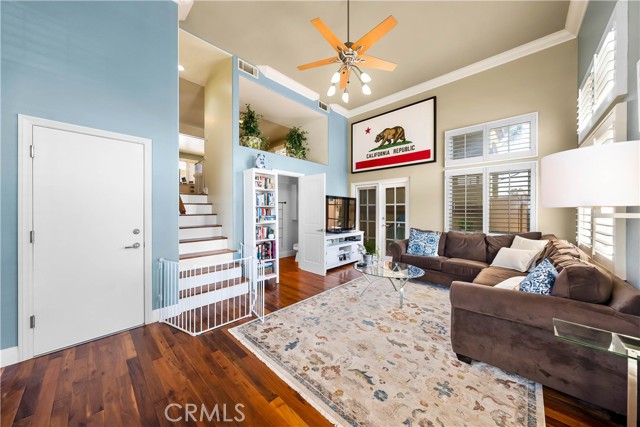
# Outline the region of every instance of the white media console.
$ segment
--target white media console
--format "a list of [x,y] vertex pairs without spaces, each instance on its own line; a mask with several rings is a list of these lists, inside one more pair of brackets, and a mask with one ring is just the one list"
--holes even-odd
[[358,251],[358,246],[363,244],[363,231],[355,231],[344,233],[325,233],[325,265],[327,270],[340,266],[360,261],[362,257]]

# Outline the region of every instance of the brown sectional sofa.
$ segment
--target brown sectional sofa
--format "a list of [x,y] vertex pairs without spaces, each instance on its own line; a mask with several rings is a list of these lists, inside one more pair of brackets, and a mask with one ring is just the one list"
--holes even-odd
[[[429,261],[405,254],[407,241],[394,244],[392,250],[395,261],[411,263],[425,269],[423,280],[451,286],[452,320],[451,333],[452,347],[462,361],[478,360],[518,374],[547,386],[618,413],[626,413],[627,360],[622,357],[555,339],[552,321],[556,318],[633,336],[640,336],[640,292],[621,279],[594,265],[588,256],[571,244],[557,240],[554,236],[543,236],[550,241],[540,259],[548,258],[563,277],[557,278],[551,296],[533,294],[493,287],[498,283],[513,276],[526,274],[503,268],[489,266],[501,246],[510,246],[514,236],[484,236],[484,247],[487,257],[484,263],[475,259],[468,263],[446,256],[454,253],[459,256],[465,256],[447,246],[465,238],[464,233],[449,232],[439,248],[437,259]],[[473,237],[475,244],[463,246],[468,251],[478,250],[483,247],[477,236]],[[541,238],[540,233],[528,233],[522,237]]]

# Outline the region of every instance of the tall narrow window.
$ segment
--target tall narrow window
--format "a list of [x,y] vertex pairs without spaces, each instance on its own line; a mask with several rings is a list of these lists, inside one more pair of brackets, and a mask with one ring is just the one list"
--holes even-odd
[[447,198],[448,218],[447,230],[466,231],[482,231],[484,219],[483,185],[483,173],[461,173],[459,174],[451,174],[447,179],[447,194],[444,196]]
[[532,175],[530,169],[489,172],[489,233],[518,233],[530,231],[531,219],[530,215],[531,209],[531,187]]

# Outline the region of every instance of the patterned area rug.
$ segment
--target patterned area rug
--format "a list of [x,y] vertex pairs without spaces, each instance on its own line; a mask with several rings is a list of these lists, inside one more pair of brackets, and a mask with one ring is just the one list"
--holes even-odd
[[486,364],[474,362],[471,366],[458,361],[450,345],[450,311],[449,290],[443,287],[413,283],[406,284],[404,308],[399,310],[399,297],[387,279],[375,282],[360,296],[367,282],[363,279],[356,280],[268,315],[263,323],[257,320],[231,329],[231,333],[333,423],[346,426],[544,426],[544,410],[541,385]]

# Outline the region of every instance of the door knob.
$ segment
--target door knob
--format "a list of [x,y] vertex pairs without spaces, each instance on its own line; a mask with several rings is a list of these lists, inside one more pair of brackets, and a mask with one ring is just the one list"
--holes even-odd
[[130,246],[126,246],[125,249],[138,249],[140,247],[140,243],[136,243],[138,242],[134,243],[134,244]]

